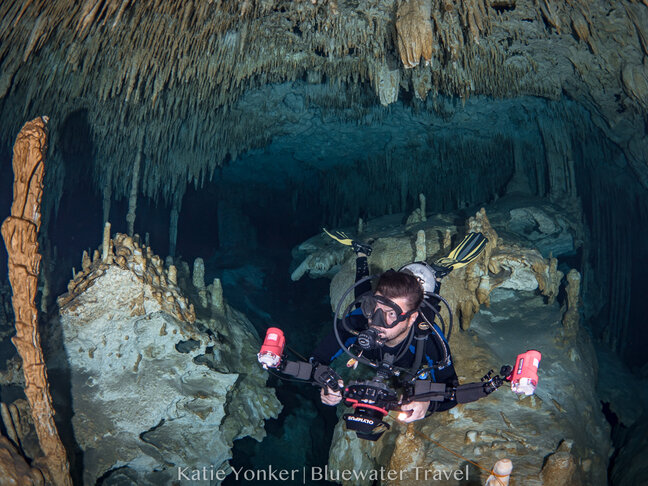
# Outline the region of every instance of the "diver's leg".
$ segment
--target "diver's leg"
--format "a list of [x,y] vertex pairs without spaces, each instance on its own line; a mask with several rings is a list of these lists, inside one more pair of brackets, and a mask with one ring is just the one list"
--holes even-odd
[[[355,282],[358,282],[369,275],[368,259],[367,256],[362,253],[359,253],[356,259],[356,277]],[[363,294],[371,290],[371,281],[367,279],[367,281],[358,286],[355,287],[354,292],[354,298],[357,299]]]

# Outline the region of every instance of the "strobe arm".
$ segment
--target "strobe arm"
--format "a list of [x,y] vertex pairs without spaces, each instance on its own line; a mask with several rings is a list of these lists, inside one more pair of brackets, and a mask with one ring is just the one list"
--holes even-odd
[[[454,387],[448,386],[443,383],[435,383],[425,380],[417,380],[414,384],[411,390],[412,394],[407,394],[407,401],[433,401],[440,402],[450,400],[454,400],[458,403],[468,403],[476,401],[487,396],[491,393],[499,388],[506,380],[498,375],[492,376],[492,370],[483,377],[481,382],[470,383]],[[501,373],[506,377],[510,372],[511,366],[501,368]]]
[[435,383],[422,380],[418,380],[414,388],[414,393],[407,396],[406,401],[428,401],[441,402],[455,399],[457,403],[467,403],[474,402],[489,395],[493,390],[487,391],[483,383],[479,382],[466,384],[455,387],[450,387],[443,383]]
[[284,360],[278,370],[283,373],[292,376],[300,380],[310,381],[312,379],[313,371],[313,366],[311,363],[305,362],[290,361]]
[[329,366],[318,364],[313,364],[306,362],[301,362],[284,360],[278,370],[283,373],[294,377],[300,380],[311,381],[316,386],[320,386],[325,389],[330,388],[336,392],[340,390],[338,381],[342,378]]

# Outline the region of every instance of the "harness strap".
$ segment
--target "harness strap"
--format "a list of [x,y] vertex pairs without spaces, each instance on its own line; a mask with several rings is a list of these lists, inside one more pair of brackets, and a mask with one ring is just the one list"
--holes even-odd
[[424,353],[426,340],[427,342],[428,335],[424,335],[420,336],[415,334],[414,338],[416,341],[416,347],[415,358],[412,366],[408,372],[413,376],[415,376],[419,369],[420,369]]

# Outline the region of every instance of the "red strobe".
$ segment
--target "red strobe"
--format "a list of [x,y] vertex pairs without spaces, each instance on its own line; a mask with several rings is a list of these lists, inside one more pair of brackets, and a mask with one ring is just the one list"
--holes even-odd
[[512,373],[508,378],[511,382],[511,387],[512,391],[518,394],[531,395],[533,394],[538,383],[538,369],[541,358],[541,353],[536,350],[528,350],[527,352],[517,356],[515,367]]
[[257,356],[259,363],[263,365],[264,368],[275,368],[280,364],[285,344],[285,338],[282,330],[273,327],[268,329],[262,346]]

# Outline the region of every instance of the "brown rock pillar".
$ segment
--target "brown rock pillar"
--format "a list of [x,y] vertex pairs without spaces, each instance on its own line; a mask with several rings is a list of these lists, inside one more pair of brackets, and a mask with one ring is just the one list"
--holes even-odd
[[40,206],[43,186],[44,164],[47,136],[45,128],[47,117],[39,117],[25,124],[18,135],[13,151],[14,193],[11,215],[2,224],[1,231],[9,256],[9,278],[13,291],[12,301],[16,322],[16,335],[12,339],[22,359],[25,378],[25,393],[30,405],[36,430],[41,448],[45,454],[45,461],[56,486],[72,486],[66,452],[61,442],[53,419],[54,415],[38,328],[38,313],[35,302],[41,256],[38,252],[37,238],[40,225]]

